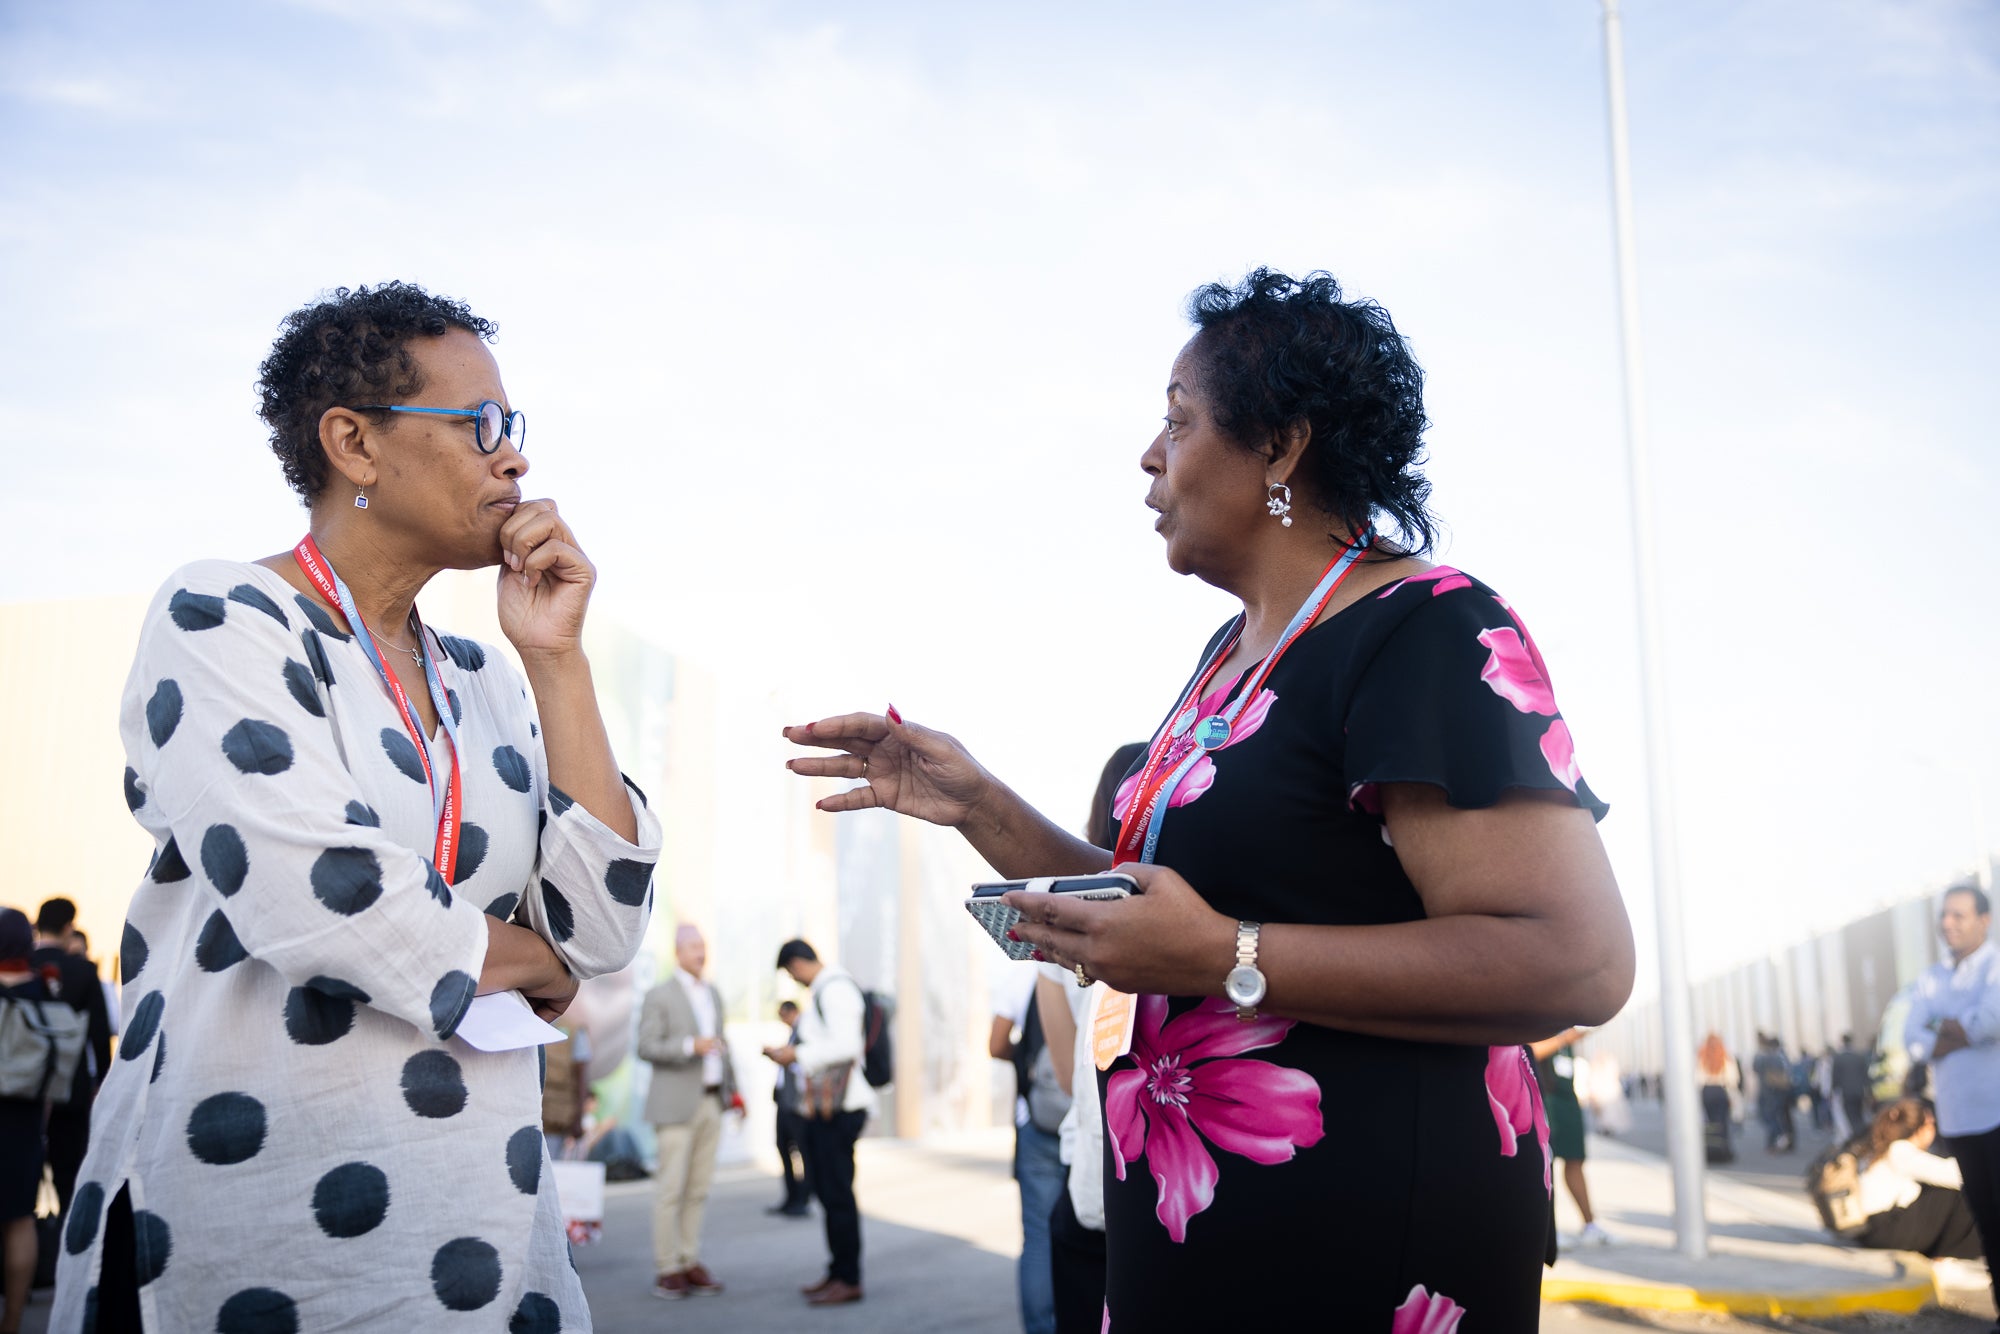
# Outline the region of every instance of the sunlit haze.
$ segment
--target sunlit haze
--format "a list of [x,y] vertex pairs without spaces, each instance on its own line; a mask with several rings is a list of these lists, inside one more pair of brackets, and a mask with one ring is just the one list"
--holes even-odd
[[[1006,5],[1002,7],[358,0],[188,5],[32,0],[0,8],[0,425],[8,465],[0,601],[146,593],[184,560],[282,551],[303,526],[254,414],[251,384],[280,317],[329,286],[409,278],[492,317],[509,397],[531,420],[529,493],[556,496],[603,573],[596,609],[807,716],[888,705],[949,732],[1060,822],[1079,826],[1102,758],[1153,728],[1230,601],[1165,569],[1136,460],[1157,427],[1189,289],[1257,266],[1326,270],[1391,312],[1427,369],[1435,506],[1450,528],[1440,558],[1479,574],[1517,605],[1549,661],[1651,969],[1653,933],[1597,2]],[[1993,839],[1994,783],[1999,379],[2000,13],[1989,4],[1630,2],[1625,13],[1635,191],[1690,953],[1697,973],[1963,872]]]

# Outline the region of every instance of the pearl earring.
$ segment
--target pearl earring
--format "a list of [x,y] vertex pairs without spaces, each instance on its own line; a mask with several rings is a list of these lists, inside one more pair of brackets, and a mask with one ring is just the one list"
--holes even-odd
[[369,506],[369,502],[364,489],[358,489],[354,504],[356,508],[366,510]]
[[1271,516],[1280,518],[1283,527],[1289,528],[1294,523],[1289,513],[1292,507],[1290,488],[1283,484],[1271,484],[1266,508]]

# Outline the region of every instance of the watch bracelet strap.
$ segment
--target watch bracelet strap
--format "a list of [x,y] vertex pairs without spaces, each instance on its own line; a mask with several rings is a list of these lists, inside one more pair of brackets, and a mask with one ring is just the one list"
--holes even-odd
[[[1236,967],[1257,968],[1261,928],[1261,923],[1239,919],[1237,936]],[[1246,1022],[1255,1020],[1259,1015],[1256,1006],[1236,1005],[1236,1015],[1239,1021]]]

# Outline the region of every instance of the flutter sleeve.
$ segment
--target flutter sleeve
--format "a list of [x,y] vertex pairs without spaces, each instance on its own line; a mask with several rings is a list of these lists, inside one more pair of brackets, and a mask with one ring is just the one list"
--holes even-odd
[[[128,805],[160,842],[149,877],[156,884],[195,880],[188,890],[211,896],[213,908],[194,948],[196,961],[211,972],[248,955],[275,969],[290,985],[374,1006],[441,1038],[451,1034],[474,996],[488,941],[481,907],[454,895],[427,857],[384,834],[339,749],[314,664],[324,662],[310,628],[294,629],[274,599],[243,577],[243,567],[208,561],[179,570],[150,604],[121,708]],[[127,940],[126,971],[143,973],[146,950]]]
[[620,774],[638,827],[636,842],[623,838],[549,781],[546,752],[537,726],[533,751],[538,791],[544,793],[536,882],[524,897],[518,918],[547,939],[572,973],[580,979],[616,971],[630,963],[644,939],[653,905],[652,876],[663,844],[661,825],[640,788]]
[[1608,810],[1582,779],[1569,729],[1557,708],[1547,669],[1531,636],[1506,601],[1449,570],[1445,577],[1411,582],[1391,595],[1421,600],[1387,636],[1357,682],[1345,721],[1348,798],[1354,807],[1380,817],[1380,783],[1425,783],[1441,788],[1452,805],[1463,808],[1491,807],[1510,789],[1563,792],[1599,820]]

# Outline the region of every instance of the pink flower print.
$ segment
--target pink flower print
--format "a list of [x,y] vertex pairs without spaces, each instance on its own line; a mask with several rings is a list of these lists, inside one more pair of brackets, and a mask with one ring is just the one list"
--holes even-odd
[[[1274,692],[1265,687],[1248,703],[1232,725],[1229,739],[1218,749],[1227,749],[1252,735],[1261,728],[1277,698]],[[1208,754],[1203,754],[1177,788],[1167,806],[1171,809],[1190,804],[1204,794],[1214,782],[1215,766]],[[1195,744],[1191,729],[1173,741],[1162,764],[1162,772],[1169,772],[1185,759]],[[1114,800],[1113,817],[1122,821],[1134,797],[1142,770],[1129,776],[1121,783]],[[1204,698],[1197,710],[1197,717],[1204,717],[1219,710],[1225,695],[1222,689]]]
[[1421,1284],[1413,1286],[1404,1303],[1396,1311],[1390,1334],[1456,1334],[1465,1310],[1441,1293],[1432,1294]]
[[1432,590],[1433,597],[1461,588],[1472,587],[1471,580],[1460,571],[1449,566],[1436,566],[1426,572],[1406,578],[1391,585],[1378,594],[1378,598],[1386,599],[1408,584],[1435,581],[1436,586]]
[[1289,1161],[1298,1149],[1312,1147],[1324,1137],[1319,1085],[1306,1073],[1260,1060],[1238,1059],[1246,1052],[1278,1044],[1294,1026],[1291,1020],[1263,1018],[1243,1023],[1225,1000],[1214,998],[1168,1021],[1166,997],[1149,995],[1139,997],[1131,1056],[1137,1068],[1117,1070],[1108,1080],[1104,1115],[1117,1175],[1123,1181],[1128,1165],[1146,1157],[1158,1188],[1156,1215],[1174,1242],[1185,1243],[1189,1219],[1211,1206],[1219,1173],[1208,1144],[1266,1166]]
[[1552,689],[1538,652],[1516,629],[1501,628],[1481,631],[1477,637],[1479,643],[1489,650],[1489,658],[1479,674],[1492,690],[1522,712],[1553,716],[1557,712]]
[[1572,735],[1564,721],[1557,716],[1540,739],[1540,748],[1554,776],[1574,793],[1581,778],[1580,769],[1575,759]]
[[1552,1159],[1548,1124],[1530,1059],[1526,1050],[1520,1046],[1489,1047],[1485,1079],[1489,1103],[1499,1134],[1502,1157],[1516,1156],[1520,1138],[1532,1127],[1543,1157],[1545,1190],[1553,1194]]

